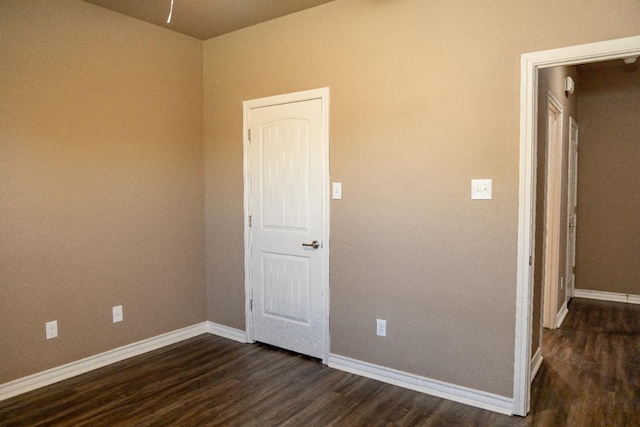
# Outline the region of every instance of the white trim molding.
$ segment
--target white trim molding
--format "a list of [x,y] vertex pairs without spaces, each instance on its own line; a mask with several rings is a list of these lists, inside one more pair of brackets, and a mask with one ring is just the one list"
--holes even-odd
[[568,308],[568,302],[565,301],[565,302],[559,311],[556,316],[555,325],[556,328],[560,328],[569,311]]
[[618,293],[602,291],[598,291],[581,289],[574,289],[574,298],[581,298],[599,300],[614,302],[618,302],[634,304],[640,304],[640,295]]
[[208,321],[206,323],[208,333],[228,339],[236,341],[242,343],[247,343],[247,337],[246,332],[238,329],[233,328],[223,325]]
[[328,362],[329,367],[376,380],[437,397],[507,415],[512,415],[513,399],[440,381],[381,366],[342,356],[330,354]]
[[540,368],[543,361],[542,350],[540,346],[532,358],[531,364],[532,368],[531,369],[531,383],[534,380]]
[[246,343],[246,332],[212,322],[207,321],[150,338],[76,361],[3,384],[0,384],[0,401],[24,393],[112,364],[139,355],[204,334],[211,334],[242,343]]
[[523,54],[521,58],[520,142],[518,236],[516,300],[516,317],[515,325],[513,414],[524,416],[529,412],[530,400],[531,353],[533,301],[533,267],[537,255],[534,251],[535,225],[535,189],[537,160],[536,155],[537,123],[538,69],[566,65],[574,65],[640,55],[640,35],[626,38]]
[[543,326],[552,329],[557,328],[557,311],[559,288],[562,279],[560,269],[560,245],[562,182],[562,164],[564,141],[563,142],[564,112],[562,104],[551,92],[547,90],[547,132],[545,194],[544,214],[543,263],[542,275],[543,279]]
[[205,321],[201,323],[143,340],[60,366],[0,385],[0,401],[39,388],[106,366],[145,353],[209,332]]

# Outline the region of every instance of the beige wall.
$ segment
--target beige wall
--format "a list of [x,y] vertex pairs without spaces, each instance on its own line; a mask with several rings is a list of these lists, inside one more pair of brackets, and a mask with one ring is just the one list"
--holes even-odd
[[640,224],[638,217],[640,210],[640,194],[637,188],[640,178],[640,71],[626,73],[619,69],[580,73],[579,113],[580,123],[579,144],[577,258],[576,288],[581,289],[640,295]]
[[[88,356],[206,320],[204,246],[202,78],[202,42],[79,1],[5,0],[0,1],[0,280],[0,384]],[[59,338],[45,341],[45,321],[58,320]],[[124,305],[124,323],[111,323],[111,307],[120,304]]]
[[540,339],[539,328],[541,324],[543,287],[543,281],[545,253],[544,249],[545,211],[547,202],[545,192],[547,172],[546,168],[547,144],[548,133],[547,124],[549,93],[559,102],[562,108],[562,160],[560,207],[559,266],[558,270],[559,274],[557,286],[557,306],[552,309],[557,314],[566,301],[566,286],[561,287],[561,283],[566,283],[566,259],[568,223],[567,219],[568,157],[570,125],[570,117],[577,121],[577,98],[580,85],[576,83],[576,90],[573,95],[564,91],[565,79],[569,75],[575,82],[579,81],[577,70],[572,66],[561,66],[538,70],[538,90],[537,147],[536,218],[534,281],[533,323],[534,327],[532,352],[536,352]]
[[[608,2],[553,1],[527,2],[498,1],[478,7],[478,2],[337,0],[326,5],[204,42],[207,275],[209,320],[244,329],[242,126],[242,100],[326,86],[331,89],[331,180],[343,182],[344,198],[331,204],[330,318],[331,352],[500,395],[513,396],[518,190],[520,54],[528,52],[634,35],[639,31],[640,7],[636,1]],[[494,198],[490,201],[470,201],[470,179],[493,178]],[[375,318],[388,319],[388,337],[375,337]]]

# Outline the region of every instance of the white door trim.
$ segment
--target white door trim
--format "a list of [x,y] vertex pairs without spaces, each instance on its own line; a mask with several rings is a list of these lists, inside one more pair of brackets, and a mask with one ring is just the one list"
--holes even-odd
[[245,308],[246,336],[247,342],[253,343],[253,318],[251,310],[252,291],[251,280],[251,236],[249,223],[250,201],[250,192],[249,119],[250,109],[304,101],[314,99],[320,99],[322,103],[323,153],[322,189],[323,197],[322,215],[323,227],[323,242],[324,270],[320,281],[323,288],[324,300],[325,327],[323,334],[323,350],[322,363],[327,364],[330,349],[329,328],[330,299],[329,294],[329,253],[330,249],[329,238],[330,234],[329,229],[330,223],[329,218],[330,196],[329,187],[329,87],[316,89],[244,101],[243,106],[243,168],[244,190],[244,256],[245,278]]
[[[547,132],[545,193],[544,224],[543,283],[542,299],[543,303],[543,326],[552,329],[557,329],[559,283],[561,279],[560,266],[560,232],[561,212],[563,137],[563,127],[564,115],[562,105],[552,93],[547,91]],[[555,117],[555,124],[553,128],[550,127],[550,115]]]
[[536,149],[537,87],[539,69],[556,66],[577,64],[622,58],[627,56],[640,55],[640,36],[632,37],[524,54],[521,58],[520,149],[518,240],[517,271],[516,321],[514,365],[514,414],[524,416],[529,412],[530,402],[531,352],[533,296],[533,285],[532,281],[534,258],[535,215]]
[[[565,301],[568,305],[569,300],[573,297],[575,286],[575,271],[574,273],[576,249],[577,215],[575,210],[577,206],[577,177],[579,134],[579,126],[576,120],[570,115],[569,121],[568,158],[568,171],[567,182],[568,186],[567,197],[567,228],[574,228],[570,234],[568,231],[567,235],[573,234],[573,242],[568,237],[566,252],[566,296]],[[574,146],[574,139],[575,141],[575,149]],[[574,155],[574,148],[575,150],[575,158]]]

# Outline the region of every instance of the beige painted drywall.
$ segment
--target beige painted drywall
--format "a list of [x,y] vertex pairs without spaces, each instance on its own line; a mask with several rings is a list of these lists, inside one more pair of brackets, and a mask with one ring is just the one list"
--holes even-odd
[[[545,191],[546,182],[547,130],[547,116],[549,93],[553,95],[562,107],[563,120],[562,125],[562,167],[560,227],[559,250],[559,279],[566,283],[567,208],[567,181],[569,128],[570,116],[577,120],[577,98],[580,87],[579,82],[573,95],[565,92],[565,78],[570,75],[575,83],[579,81],[577,70],[572,66],[562,66],[543,69],[539,70],[538,79],[537,153],[536,210],[535,258],[534,271],[533,328],[532,350],[533,354],[538,350],[541,336],[540,331],[542,318],[543,272],[545,255],[544,250],[545,211],[546,204]],[[566,300],[566,286],[561,288],[558,281],[557,302],[555,313],[559,312]]]
[[640,295],[640,224],[638,220],[640,209],[640,193],[636,190],[640,179],[640,77],[640,71],[625,73],[622,69],[582,72],[580,78],[581,91],[578,100],[580,124],[578,192],[578,216],[576,266],[576,288],[581,289]]
[[[204,234],[202,42],[77,0],[4,0],[0,4],[0,261],[0,384],[111,349],[206,320]],[[59,338],[45,341],[45,321],[58,320]],[[124,322],[113,325],[111,315],[112,305],[124,306]]]
[[[500,395],[513,396],[518,193],[520,57],[522,53],[634,35],[640,31],[640,5],[635,1],[608,2],[552,1],[527,2],[497,1],[491,3],[408,0],[338,0],[319,7],[204,42],[207,275],[209,320],[244,329],[242,100],[326,86],[330,88],[330,180],[343,183],[343,199],[331,202],[330,320],[331,352],[353,358]],[[470,179],[493,178],[493,201],[470,201]],[[388,320],[388,337],[375,336],[375,318]]]

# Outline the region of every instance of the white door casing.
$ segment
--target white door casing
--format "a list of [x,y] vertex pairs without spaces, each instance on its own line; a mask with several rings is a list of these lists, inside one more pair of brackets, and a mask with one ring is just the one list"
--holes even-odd
[[328,356],[328,170],[328,89],[320,89],[244,102],[245,130],[245,277],[247,336],[249,342],[258,341],[322,359],[325,364]]
[[566,275],[566,303],[572,298],[575,287],[576,228],[577,224],[577,178],[578,156],[578,123],[570,116],[569,144],[568,159],[568,175],[567,214],[568,218],[567,223],[568,230],[567,230]]
[[543,278],[543,326],[552,329],[557,328],[558,301],[559,287],[561,282],[560,277],[560,223],[561,201],[561,188],[563,141],[563,109],[561,103],[548,91],[547,116],[547,137],[545,193],[544,249]]
[[535,262],[535,210],[536,202],[535,191],[537,158],[536,157],[537,120],[538,70],[544,68],[610,60],[640,55],[640,35],[626,38],[611,40],[523,54],[521,58],[520,137],[518,236],[516,303],[516,318],[514,354],[514,367],[513,414],[524,416],[529,412],[530,406],[533,311],[533,266]]

